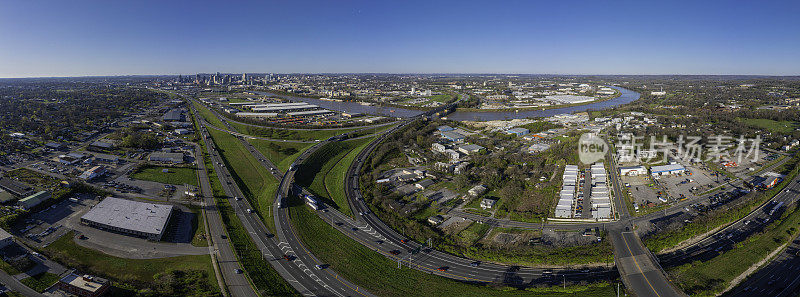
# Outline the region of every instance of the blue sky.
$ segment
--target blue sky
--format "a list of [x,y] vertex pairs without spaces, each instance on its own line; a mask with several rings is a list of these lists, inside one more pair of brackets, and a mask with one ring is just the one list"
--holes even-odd
[[196,1],[4,1],[0,7],[0,77],[60,76],[135,74],[192,74],[198,72],[278,72],[489,73],[612,74],[742,74],[799,75],[800,68],[800,1],[438,1]]

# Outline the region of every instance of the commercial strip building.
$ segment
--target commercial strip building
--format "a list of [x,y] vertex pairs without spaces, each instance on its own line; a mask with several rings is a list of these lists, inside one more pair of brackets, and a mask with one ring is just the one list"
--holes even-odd
[[96,205],[80,218],[81,223],[97,228],[148,239],[154,241],[158,241],[162,238],[173,212],[173,206],[134,201],[117,198],[108,197]]

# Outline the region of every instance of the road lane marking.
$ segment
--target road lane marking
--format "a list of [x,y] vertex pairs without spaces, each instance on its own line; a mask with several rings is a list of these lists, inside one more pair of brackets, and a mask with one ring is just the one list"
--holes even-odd
[[624,236],[624,233],[621,233],[621,236],[637,268],[642,275],[642,276],[647,282],[650,287],[656,295],[656,296],[660,297],[660,295],[655,289],[649,280],[646,276],[641,268],[641,267],[636,259],[635,255],[633,255],[632,251],[627,241]]

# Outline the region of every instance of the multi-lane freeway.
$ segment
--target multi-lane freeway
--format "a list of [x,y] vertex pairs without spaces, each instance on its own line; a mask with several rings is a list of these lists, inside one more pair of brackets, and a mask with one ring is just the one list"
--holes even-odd
[[[320,217],[347,236],[391,259],[419,270],[455,279],[476,282],[501,283],[512,285],[530,284],[539,282],[554,283],[566,281],[608,278],[617,271],[598,268],[594,269],[550,270],[484,263],[436,251],[406,238],[387,226],[369,210],[358,190],[358,174],[361,165],[369,154],[380,142],[383,136],[388,135],[414,120],[439,111],[433,111],[405,121],[384,133],[359,153],[349,170],[344,185],[349,204],[353,211],[354,218],[347,217],[334,209],[326,209],[318,212]],[[601,227],[607,230],[614,246],[616,266],[629,289],[639,296],[683,296],[681,292],[669,281],[659,263],[643,245],[640,238],[634,232],[635,226],[661,216],[679,212],[692,202],[686,201],[677,203],[665,211],[631,219],[621,201],[615,205],[620,220],[610,223],[536,224],[499,220],[484,220],[488,223],[506,227],[531,228],[561,228],[580,229]],[[273,206],[276,210],[273,216],[282,250],[294,252],[300,247],[306,254],[301,261],[305,263],[320,263],[302,245],[293,230],[286,211],[280,206],[281,200],[291,194],[308,193],[303,189],[294,189],[294,176],[297,166],[293,166],[289,171],[283,174],[254,148],[240,137],[249,150],[282,182]],[[697,250],[707,251],[711,248],[719,253],[716,241],[710,238],[692,246]],[[300,164],[318,148],[333,140],[329,139],[318,143],[304,152],[293,164]],[[334,283],[326,288],[349,287],[359,294],[369,294],[351,284],[338,284]],[[614,174],[614,190],[620,194],[619,177]],[[317,282],[329,284],[323,279],[311,278]],[[780,194],[775,200],[787,200]],[[342,282],[340,277],[336,277],[332,280]],[[231,129],[227,121],[223,117],[223,122]],[[745,224],[746,220],[741,220],[736,224]],[[481,216],[472,219],[484,221]],[[616,173],[613,162],[611,172]],[[737,228],[735,224],[726,229]],[[750,215],[756,217],[758,211]],[[471,215],[463,214],[465,218]]]

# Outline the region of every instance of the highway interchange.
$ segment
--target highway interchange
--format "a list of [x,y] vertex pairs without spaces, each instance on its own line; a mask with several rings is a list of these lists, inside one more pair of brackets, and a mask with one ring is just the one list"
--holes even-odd
[[[412,118],[383,133],[357,156],[349,170],[346,179],[345,192],[355,218],[351,219],[335,209],[327,208],[317,212],[321,218],[349,237],[395,261],[422,271],[468,282],[495,283],[518,285],[542,282],[556,284],[566,281],[578,281],[593,277],[608,278],[616,272],[604,269],[551,270],[483,263],[430,249],[407,239],[387,226],[369,211],[358,190],[358,173],[362,163],[382,138],[418,118]],[[274,204],[277,236],[271,236],[257,214],[247,212],[251,207],[246,199],[230,200],[241,220],[266,257],[272,257],[271,265],[304,295],[329,296],[370,296],[365,290],[343,280],[330,269],[313,269],[314,265],[323,264],[304,248],[294,231],[285,208],[280,205],[283,198],[299,192],[309,193],[293,184],[296,164],[300,164],[318,148],[335,139],[331,139],[319,142],[301,154],[288,172],[283,173],[243,138],[252,136],[237,135],[243,144],[281,183]],[[502,227],[580,229],[600,227],[608,231],[614,246],[615,262],[626,286],[639,296],[684,296],[682,292],[669,282],[658,261],[643,245],[640,238],[634,233],[635,227],[660,216],[666,216],[682,212],[692,201],[683,201],[674,205],[665,211],[634,218],[629,217],[627,209],[617,202],[616,208],[620,217],[619,221],[607,223],[555,224],[536,224],[499,220],[488,222]],[[712,251],[720,253],[719,246],[733,245],[727,242],[746,238],[746,232],[737,232],[731,237],[724,231],[737,229],[740,224],[750,224],[760,215],[765,214],[762,210],[753,212],[746,218],[683,250],[685,254],[695,257]],[[214,166],[229,197],[244,197],[232,179],[220,156],[210,149]],[[794,202],[797,182],[793,180],[791,185],[774,198],[779,201]],[[614,189],[619,192],[618,177],[615,173]],[[279,261],[283,255],[289,255],[292,261]],[[204,130],[203,137],[208,144],[212,141]],[[223,117],[228,132],[234,130]],[[794,286],[800,284],[800,280],[796,279],[790,283]],[[473,218],[468,214],[463,215],[470,219],[481,220],[479,216]],[[201,121],[203,129],[207,127],[216,128]],[[717,240],[720,236],[727,237],[728,241]],[[671,255],[666,255],[662,261],[669,261]]]

